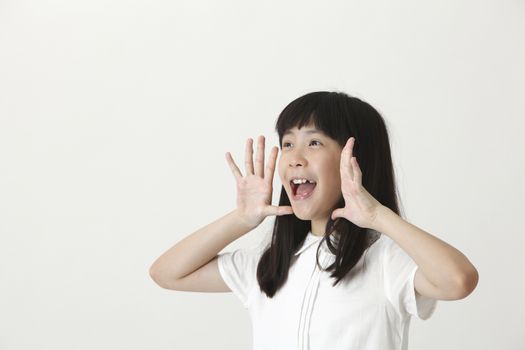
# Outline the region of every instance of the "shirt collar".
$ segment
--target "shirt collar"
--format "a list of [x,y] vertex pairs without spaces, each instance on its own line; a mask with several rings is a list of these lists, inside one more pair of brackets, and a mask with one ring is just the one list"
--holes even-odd
[[[312,234],[309,230],[301,248],[298,251],[294,253],[294,257],[300,254],[316,243],[318,243],[323,237]],[[368,238],[368,243],[369,245],[382,236],[382,235],[379,231],[368,229],[373,232]],[[327,246],[327,242],[325,240],[320,248],[328,253],[330,252]],[[330,237],[333,246],[335,246],[335,240],[332,233]]]
[[[309,231],[303,243],[303,244],[298,251],[294,253],[294,257],[300,254],[307,249],[316,243],[320,243],[318,242],[324,237],[320,236],[317,236],[312,233]],[[321,249],[322,249],[326,250],[324,251],[328,251],[328,249],[326,246],[326,241],[322,243]],[[335,242],[331,236],[332,242],[333,243]]]

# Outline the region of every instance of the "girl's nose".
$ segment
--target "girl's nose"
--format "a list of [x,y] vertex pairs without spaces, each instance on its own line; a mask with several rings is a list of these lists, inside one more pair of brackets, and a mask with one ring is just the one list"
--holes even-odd
[[300,166],[304,166],[306,162],[306,160],[304,158],[296,157],[292,159],[291,159],[289,163],[291,167],[295,167],[299,165]]

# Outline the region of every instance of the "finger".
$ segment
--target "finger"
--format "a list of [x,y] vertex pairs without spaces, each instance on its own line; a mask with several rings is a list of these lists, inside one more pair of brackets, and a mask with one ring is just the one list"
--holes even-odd
[[250,138],[248,138],[245,148],[245,164],[246,176],[247,176],[254,173],[253,166],[253,140]]
[[238,180],[243,177],[239,169],[235,163],[230,153],[231,152],[226,152],[226,159],[235,178]]
[[358,163],[356,157],[352,157],[352,162],[354,170],[355,182],[360,185],[362,184],[362,173]]
[[266,216],[275,215],[275,216],[288,215],[293,214],[293,210],[291,206],[275,206],[271,205],[266,208]]
[[340,170],[343,175],[350,178],[353,182],[354,175],[353,177],[353,172],[350,160],[351,158],[351,146],[352,138],[350,138],[343,149],[341,156],[340,165],[341,169]]
[[341,208],[334,210],[331,215],[331,219],[334,220],[339,217],[342,217],[343,215],[343,209]]
[[255,174],[264,178],[264,165],[265,145],[265,139],[262,135],[258,137],[258,142],[256,158]]
[[279,148],[275,146],[273,146],[269,156],[268,161],[266,166],[265,179],[268,185],[270,186],[273,184],[273,180],[277,155]]

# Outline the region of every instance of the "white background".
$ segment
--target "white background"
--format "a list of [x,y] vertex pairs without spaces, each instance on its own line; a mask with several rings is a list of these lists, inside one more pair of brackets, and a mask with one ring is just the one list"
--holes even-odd
[[[522,276],[525,266],[523,216],[525,77],[525,3],[521,1],[328,1],[320,2],[298,1],[18,1],[0,1],[0,350],[36,349],[247,349],[251,347],[251,325],[248,313],[232,293],[194,293],[163,290],[151,280],[148,271],[153,261],[176,242],[235,208],[235,182],[224,155],[229,150],[244,174],[244,147],[247,137],[267,136],[267,150],[279,143],[274,128],[278,114],[290,101],[306,93],[319,90],[343,91],[366,100],[379,110],[388,123],[402,204],[407,220],[461,250],[477,268],[481,278],[476,290],[463,301],[440,301],[433,317],[427,321],[411,320],[410,349],[525,349],[523,322],[525,286]],[[224,249],[253,245],[267,232],[275,219],[269,216],[261,226]],[[274,182],[274,204],[282,186],[276,171]]]

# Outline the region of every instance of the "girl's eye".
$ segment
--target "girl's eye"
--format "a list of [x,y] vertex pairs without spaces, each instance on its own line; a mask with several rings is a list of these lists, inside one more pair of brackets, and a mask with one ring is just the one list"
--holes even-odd
[[[319,143],[317,144],[321,145],[321,142],[316,140],[312,140],[310,143],[310,144],[315,143]],[[283,144],[283,148],[284,148],[288,147],[286,146],[290,144],[289,142],[284,142]]]

